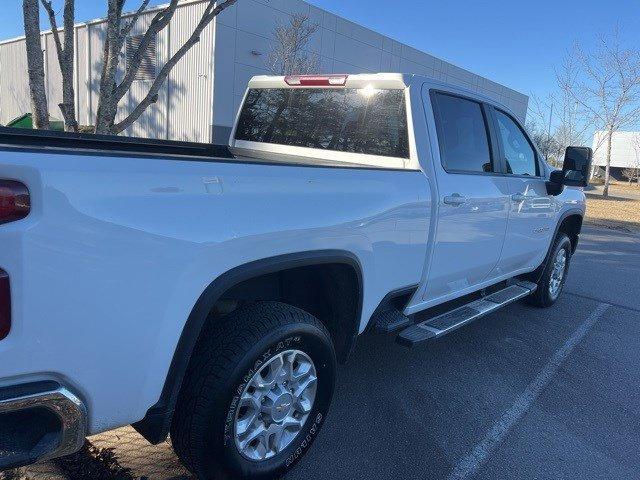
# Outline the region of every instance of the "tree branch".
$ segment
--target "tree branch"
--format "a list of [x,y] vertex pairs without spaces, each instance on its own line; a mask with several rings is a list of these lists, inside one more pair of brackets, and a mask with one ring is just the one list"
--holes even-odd
[[52,30],[55,45],[59,61],[61,62],[63,57],[64,52],[60,38],[55,13],[52,6],[52,2],[49,0],[41,0],[41,3],[45,10],[48,16]]
[[121,38],[124,40],[131,32],[133,28],[139,19],[141,15],[146,9],[150,1],[151,0],[144,0],[138,9],[134,14],[126,26],[122,29],[121,34]]
[[95,129],[96,133],[105,134],[111,133],[111,131],[117,111],[117,102],[114,98],[114,93],[116,85],[116,77],[119,61],[119,56],[122,44],[121,31],[122,10],[124,5],[124,0],[108,0],[108,7],[106,36],[103,48],[103,62],[100,80],[99,97]]
[[75,97],[73,81],[74,63],[74,40],[75,0],[65,0],[63,18],[64,40],[64,47],[60,37],[60,33],[51,0],[41,0],[41,3],[47,14],[50,22],[58,59],[59,66],[62,77],[62,85],[63,97],[62,101],[59,105],[65,124],[65,129],[73,131],[78,131],[75,108]]
[[[128,66],[129,68],[120,84],[115,89],[114,95],[117,103],[126,95],[129,90],[142,63],[145,54],[155,36],[167,26],[173,17],[178,5],[178,0],[171,0],[171,3],[164,9],[157,13],[152,20],[139,45],[132,57]],[[120,42],[120,49],[121,49],[126,37],[121,37]]]
[[[150,105],[156,102],[158,98],[158,93],[161,87],[165,82],[171,71],[175,66],[186,54],[191,48],[199,42],[201,33],[218,14],[235,4],[238,0],[227,0],[215,6],[215,1],[212,0],[206,8],[199,22],[195,28],[192,34],[182,47],[168,60],[157,75],[146,96],[125,119],[113,126],[113,133],[120,133],[134,123]],[[162,25],[163,21],[161,18],[157,25]],[[128,88],[122,93],[119,89],[118,93],[124,95]],[[166,21],[168,23],[173,13]]]

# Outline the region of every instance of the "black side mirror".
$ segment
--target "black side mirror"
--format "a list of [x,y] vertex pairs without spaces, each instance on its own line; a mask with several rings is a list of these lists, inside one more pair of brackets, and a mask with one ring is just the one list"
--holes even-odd
[[593,154],[592,148],[586,147],[567,147],[562,170],[556,170],[551,172],[547,188],[548,194],[553,195],[559,195],[562,191],[564,186],[568,186],[587,187]]
[[567,147],[562,171],[563,175],[562,184],[568,186],[587,187],[589,176],[593,154],[592,148],[587,147]]
[[547,190],[547,194],[556,196],[563,192],[564,186],[563,184],[564,174],[562,170],[555,170],[550,173],[550,177],[548,182],[546,182]]

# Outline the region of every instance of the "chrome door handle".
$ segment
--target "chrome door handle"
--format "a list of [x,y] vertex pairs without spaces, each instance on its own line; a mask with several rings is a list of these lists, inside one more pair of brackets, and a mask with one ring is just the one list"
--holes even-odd
[[522,202],[526,200],[527,200],[528,197],[526,195],[518,193],[519,194],[515,194],[511,195],[511,200],[515,202]]
[[465,197],[457,193],[455,193],[449,196],[445,196],[443,199],[443,203],[447,205],[455,206],[459,206],[464,204],[467,200]]

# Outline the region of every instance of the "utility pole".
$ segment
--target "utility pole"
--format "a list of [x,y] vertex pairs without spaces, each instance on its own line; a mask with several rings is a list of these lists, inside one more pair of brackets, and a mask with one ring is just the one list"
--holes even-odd
[[547,146],[546,147],[545,161],[548,163],[549,159],[551,136],[551,130],[553,115],[554,105],[555,104],[551,103],[550,108],[550,112],[548,128]]

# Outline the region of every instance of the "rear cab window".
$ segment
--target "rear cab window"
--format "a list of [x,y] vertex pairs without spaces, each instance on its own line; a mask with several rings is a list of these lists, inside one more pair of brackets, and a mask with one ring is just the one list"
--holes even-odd
[[407,122],[405,107],[404,92],[400,90],[381,90],[365,94],[359,89],[310,89],[249,89],[239,120],[235,139],[257,142],[372,155],[405,158],[409,158]]
[[291,88],[268,85],[264,87],[250,84],[238,116],[231,147],[240,155],[252,156],[274,161],[290,160],[294,163],[345,166],[371,166],[383,168],[418,170],[417,161],[412,160],[409,117],[407,109],[407,88],[398,76],[390,89],[388,83],[364,82],[359,79],[338,88],[324,88],[301,86]]

